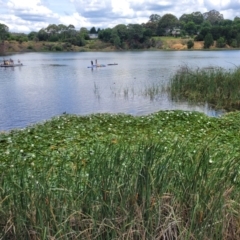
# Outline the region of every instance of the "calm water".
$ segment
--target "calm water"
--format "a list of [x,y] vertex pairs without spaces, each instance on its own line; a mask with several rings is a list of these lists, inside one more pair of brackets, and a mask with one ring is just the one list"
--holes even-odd
[[[220,113],[213,111],[206,106],[190,106],[186,103],[179,103],[171,102],[165,94],[158,96],[152,99],[144,94],[144,90],[155,84],[166,84],[170,76],[175,73],[180,66],[187,65],[193,68],[215,66],[226,68],[234,68],[240,61],[240,51],[179,51],[163,52],[165,51],[151,52],[145,51],[143,52],[77,53],[30,53],[13,55],[11,58],[16,61],[20,59],[24,66],[12,68],[0,68],[0,131],[18,128],[23,128],[29,125],[47,120],[54,116],[65,113],[84,115],[94,113],[123,113],[135,115],[143,115],[162,110],[171,110],[176,109],[200,111],[212,116],[216,116]],[[95,69],[88,68],[92,59],[94,62],[96,58],[99,64],[103,64],[118,63],[118,65]]]

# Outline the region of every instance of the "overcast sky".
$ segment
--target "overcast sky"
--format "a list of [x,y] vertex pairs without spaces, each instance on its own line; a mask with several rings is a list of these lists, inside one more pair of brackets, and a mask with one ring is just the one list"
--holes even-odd
[[183,14],[199,11],[203,13],[213,10],[219,11],[224,17],[224,19],[234,19],[234,17],[239,16],[240,18],[240,0],[156,0],[0,0],[0,23],[7,25],[9,28],[10,32],[21,32],[28,33],[32,31],[38,31],[42,28],[46,28],[50,24],[62,24],[66,25],[73,24],[78,31],[81,27],[92,28],[90,27],[101,28],[113,27],[119,24],[137,23],[139,24],[148,22],[150,14],[157,14],[161,16],[167,13],[173,14],[178,18]]

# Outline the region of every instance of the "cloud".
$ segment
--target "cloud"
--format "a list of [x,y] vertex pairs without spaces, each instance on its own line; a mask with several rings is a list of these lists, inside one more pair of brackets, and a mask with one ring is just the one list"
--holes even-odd
[[22,1],[18,0],[0,0],[0,23],[6,24],[12,32],[23,32],[38,31],[42,28],[46,27],[50,24],[62,24],[66,25],[73,24],[76,29],[83,27],[90,29],[91,27],[102,28],[113,27],[117,25],[117,24],[144,23],[148,21],[150,15],[155,14],[162,16],[167,13],[173,14],[179,18],[182,14],[195,12],[198,11],[204,13],[214,9],[223,14],[225,19],[232,19],[236,16],[240,16],[240,0],[178,0],[180,1],[172,0],[87,0],[26,0]]

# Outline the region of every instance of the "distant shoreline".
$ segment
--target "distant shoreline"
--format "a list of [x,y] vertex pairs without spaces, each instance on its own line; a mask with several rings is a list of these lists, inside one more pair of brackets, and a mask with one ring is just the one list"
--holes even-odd
[[33,41],[23,42],[22,43],[15,41],[5,41],[4,46],[4,51],[1,51],[1,56],[14,54],[18,53],[35,52],[111,52],[134,51],[180,51],[178,50],[185,51],[192,51],[201,50],[208,51],[215,50],[213,51],[226,50],[239,50],[239,48],[232,48],[228,46],[224,48],[216,48],[215,44],[208,49],[204,49],[204,41],[198,42],[194,42],[193,48],[189,49],[187,47],[187,43],[188,39],[174,38],[176,39],[164,40],[163,39],[161,47],[140,49],[117,49],[112,45],[108,43],[101,42],[100,40],[95,40],[90,42],[82,47],[76,46],[62,42],[44,42],[36,41],[38,42]]

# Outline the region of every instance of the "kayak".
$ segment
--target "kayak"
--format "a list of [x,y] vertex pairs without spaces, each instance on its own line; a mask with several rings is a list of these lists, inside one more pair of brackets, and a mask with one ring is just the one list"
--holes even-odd
[[102,67],[106,67],[106,65],[100,64],[96,65],[88,66],[88,68]]
[[12,67],[23,66],[23,64],[21,63],[17,63],[19,64],[7,64],[9,65],[5,64],[0,64],[0,67]]

